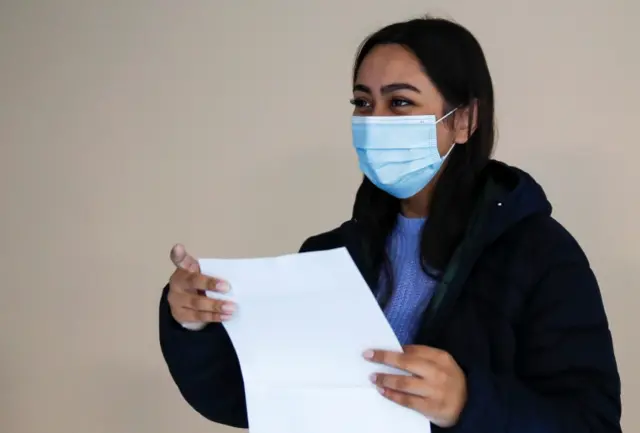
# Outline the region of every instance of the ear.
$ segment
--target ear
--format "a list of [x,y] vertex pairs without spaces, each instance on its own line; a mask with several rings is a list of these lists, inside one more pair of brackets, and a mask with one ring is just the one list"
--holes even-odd
[[454,122],[455,136],[454,136],[456,144],[465,144],[475,131],[477,127],[477,109],[478,107],[477,100],[474,99],[470,104],[456,111]]

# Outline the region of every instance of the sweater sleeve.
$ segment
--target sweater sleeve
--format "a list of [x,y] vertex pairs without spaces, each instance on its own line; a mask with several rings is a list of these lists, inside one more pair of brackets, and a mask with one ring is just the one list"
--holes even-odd
[[211,323],[201,330],[195,332],[184,328],[172,317],[167,299],[168,285],[163,290],[159,311],[159,329],[161,350],[171,375],[184,399],[200,414],[211,421],[239,428],[248,428],[244,387],[240,367],[234,348],[223,326],[219,323]]
[[576,262],[561,264],[551,269],[538,283],[525,306],[517,331],[516,376],[502,376],[478,369],[463,367],[467,374],[468,400],[459,422],[452,430],[456,433],[606,433],[621,432],[620,380],[615,359],[612,340],[598,284],[585,258]]

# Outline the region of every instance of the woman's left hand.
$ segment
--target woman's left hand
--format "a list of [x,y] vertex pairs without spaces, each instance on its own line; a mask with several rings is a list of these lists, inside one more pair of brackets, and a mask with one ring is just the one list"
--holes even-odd
[[409,372],[412,376],[385,374],[374,374],[371,379],[377,386],[382,395],[399,404],[415,410],[423,414],[434,424],[445,428],[455,425],[466,403],[467,395],[467,387],[465,374],[450,354],[441,350],[425,346],[412,345],[403,347],[405,353],[377,350],[372,350],[365,352],[365,358],[373,362],[383,364]]

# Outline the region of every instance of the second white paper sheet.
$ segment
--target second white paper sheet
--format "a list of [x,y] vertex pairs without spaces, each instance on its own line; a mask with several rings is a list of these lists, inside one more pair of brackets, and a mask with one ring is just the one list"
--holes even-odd
[[387,433],[393,431],[408,433],[430,433],[430,424],[425,417],[382,397],[368,378],[372,372],[403,373],[365,361],[361,354],[367,349],[375,348],[401,351],[401,346],[369,288],[345,248],[333,250],[254,259],[204,259],[200,261],[201,272],[230,282],[231,290],[226,296],[208,292],[208,297],[227,298],[238,304],[238,309],[231,320],[223,323],[238,355],[245,386],[250,433]]

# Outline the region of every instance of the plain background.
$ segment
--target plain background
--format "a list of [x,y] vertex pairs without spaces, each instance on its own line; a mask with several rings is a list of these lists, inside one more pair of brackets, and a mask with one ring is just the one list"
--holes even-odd
[[496,157],[530,171],[547,190],[559,220],[580,240],[598,275],[612,327],[623,380],[625,430],[640,431],[640,388],[637,345],[640,270],[640,201],[638,193],[640,62],[638,53],[640,4],[635,1],[560,1],[280,0],[138,1],[0,1],[0,195],[2,206],[0,272],[0,430],[4,433],[195,433],[231,431],[204,420],[184,402],[169,376],[157,342],[157,305],[161,289],[172,270],[167,253],[174,242],[184,242],[198,257],[275,255],[294,251],[306,237],[332,227],[350,216],[351,205],[360,177],[350,142],[350,73],[355,50],[365,36],[382,25],[428,12],[456,19],[470,29],[484,46],[495,84],[500,135]]

